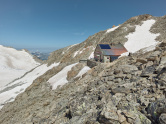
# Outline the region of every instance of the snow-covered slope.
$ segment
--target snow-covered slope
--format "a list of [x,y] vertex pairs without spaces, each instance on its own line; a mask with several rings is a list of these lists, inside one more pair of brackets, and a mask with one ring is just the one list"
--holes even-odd
[[26,88],[31,85],[36,78],[42,75],[47,71],[59,65],[59,63],[55,63],[53,64],[49,66],[48,66],[45,64],[42,65],[37,67],[33,70],[28,73],[23,77],[5,86],[1,89],[0,90],[0,109],[2,108],[5,103],[13,101],[17,95],[25,91]]
[[[67,82],[68,84],[67,75],[68,73],[72,68],[73,67],[77,64],[79,63],[75,63],[67,66],[58,73],[49,79],[48,82],[49,83],[51,84],[53,90],[55,90],[58,86],[62,86],[66,84]],[[80,77],[81,78],[83,74],[84,74],[91,69],[87,66],[84,66],[75,77],[76,79],[76,77]]]
[[125,47],[128,51],[129,52],[133,53],[139,50],[150,46],[154,46],[157,45],[158,42],[155,40],[158,35],[159,37],[159,34],[153,34],[149,31],[152,26],[156,21],[152,19],[150,20],[144,21],[142,25],[141,26],[137,25],[136,28],[135,32],[133,33],[131,33],[127,36],[125,37],[129,39],[128,40],[124,45]]
[[41,64],[37,62],[36,62],[31,55],[24,50],[20,51],[16,50],[12,48],[8,48],[1,45],[0,46],[0,88],[4,87],[7,84],[17,78],[18,78],[23,75],[28,71],[39,65]]

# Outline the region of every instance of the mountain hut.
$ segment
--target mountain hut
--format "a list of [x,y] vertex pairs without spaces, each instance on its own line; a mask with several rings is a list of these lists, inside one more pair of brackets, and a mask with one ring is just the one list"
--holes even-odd
[[106,63],[111,62],[117,59],[118,59],[119,56],[123,53],[127,52],[126,48],[121,44],[112,45],[110,44],[98,44],[94,52],[94,58],[97,62],[98,61]]

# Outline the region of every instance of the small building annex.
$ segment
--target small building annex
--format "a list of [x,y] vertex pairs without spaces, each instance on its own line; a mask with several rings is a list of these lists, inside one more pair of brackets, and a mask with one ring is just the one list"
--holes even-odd
[[121,44],[112,45],[110,44],[98,44],[94,52],[94,58],[97,62],[98,61],[106,63],[113,61],[116,59],[118,59],[119,56],[123,53],[127,52],[126,48]]

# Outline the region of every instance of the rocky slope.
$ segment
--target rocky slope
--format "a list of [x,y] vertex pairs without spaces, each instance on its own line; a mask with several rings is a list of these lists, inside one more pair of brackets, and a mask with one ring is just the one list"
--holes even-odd
[[[41,76],[34,80],[31,86],[27,88],[24,92],[16,97],[15,101],[7,104],[0,110],[0,123],[5,124],[18,123],[34,123],[77,124],[130,124],[146,124],[157,123],[166,124],[166,99],[165,101],[166,94],[166,75],[166,38],[165,34],[166,20],[166,16],[160,17],[153,17],[149,15],[141,15],[130,19],[114,30],[109,32],[108,31],[103,31],[95,34],[82,43],[58,50],[52,53],[47,63],[50,65],[55,62],[61,64],[49,70]],[[51,78],[63,70],[67,65],[75,63],[80,59],[86,59],[90,57],[93,52],[94,48],[97,43],[108,42],[120,43],[124,44],[128,39],[125,37],[130,33],[135,31],[136,25],[141,25],[143,21],[149,20],[150,19],[156,20],[155,24],[151,27],[150,31],[154,33],[161,33],[156,39],[161,42],[156,49],[145,53],[146,48],[136,53],[132,53],[128,56],[122,57],[110,64],[106,64],[98,63],[98,65],[79,77],[76,76],[85,65],[83,64],[77,64],[71,68],[67,75],[68,83],[64,84],[64,85],[53,90],[48,81]]]

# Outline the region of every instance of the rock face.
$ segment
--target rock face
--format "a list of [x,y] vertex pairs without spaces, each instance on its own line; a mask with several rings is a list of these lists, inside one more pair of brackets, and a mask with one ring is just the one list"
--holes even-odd
[[[35,80],[31,86],[27,88],[25,92],[19,95],[14,102],[6,104],[0,111],[0,124],[21,124],[19,123],[27,124],[31,123],[50,124],[150,124],[154,123],[165,124],[166,120],[166,69],[165,52],[166,48],[164,40],[154,51],[143,53],[140,52],[131,54],[130,56],[122,57],[110,64],[103,64],[101,63],[94,67],[80,78],[76,80],[72,80],[74,76],[78,74],[78,70],[82,68],[82,63],[72,68],[70,73],[67,78],[70,82],[54,90],[53,91],[47,82],[50,78],[61,70],[68,64],[76,61],[80,57],[88,57],[90,54],[80,55],[75,59],[71,58],[69,62],[62,56],[57,59],[51,57],[48,61],[50,64],[53,60],[57,61],[61,58],[61,63],[59,67],[54,68]],[[132,18],[123,24],[126,25],[130,22],[131,24],[135,23],[139,24],[141,20],[145,20],[153,17],[149,15],[145,15],[138,18]],[[55,52],[50,56],[52,57],[57,54],[63,52],[64,48]],[[74,46],[68,49],[74,50],[78,46]],[[63,56],[68,57],[68,53]],[[94,38],[99,38],[99,33],[97,37]],[[93,40],[93,37],[89,38]]]

